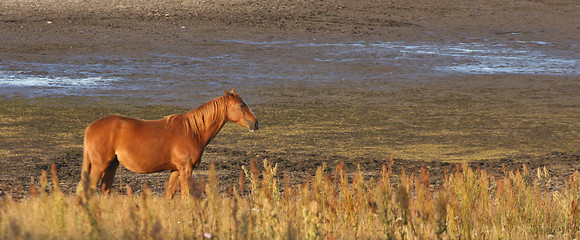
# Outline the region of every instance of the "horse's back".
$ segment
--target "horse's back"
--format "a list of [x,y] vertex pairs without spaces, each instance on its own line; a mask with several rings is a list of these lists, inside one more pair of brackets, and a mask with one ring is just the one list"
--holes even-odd
[[[154,132],[160,130],[164,128],[162,123],[158,120],[143,120],[126,117],[118,115],[111,115],[106,117],[101,118],[95,121],[88,126],[85,131],[85,138],[90,137],[94,135],[100,136],[107,135],[119,135],[117,134],[130,135],[136,134],[144,131],[150,132]],[[126,137],[132,137],[131,135]]]

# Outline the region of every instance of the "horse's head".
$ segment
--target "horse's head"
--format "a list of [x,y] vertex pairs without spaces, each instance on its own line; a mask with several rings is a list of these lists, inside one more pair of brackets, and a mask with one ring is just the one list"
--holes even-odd
[[229,120],[249,129],[252,132],[259,129],[258,120],[250,109],[241,98],[238,93],[237,95],[233,88],[230,93],[225,91],[228,101],[227,102],[227,117]]

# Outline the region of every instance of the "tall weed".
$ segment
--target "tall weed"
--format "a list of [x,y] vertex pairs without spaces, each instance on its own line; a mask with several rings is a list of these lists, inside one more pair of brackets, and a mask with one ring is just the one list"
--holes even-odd
[[401,173],[397,178],[392,171],[396,166],[391,156],[376,179],[367,179],[359,168],[350,174],[344,164],[338,164],[334,170],[322,165],[300,185],[292,185],[286,174],[280,179],[278,167],[267,160],[259,167],[254,159],[248,168],[244,167],[238,183],[225,192],[220,192],[215,165],[210,167],[208,181],[192,179],[191,197],[167,200],[162,196],[154,194],[146,187],[140,195],[133,195],[129,188],[126,195],[113,194],[106,196],[84,191],[75,196],[68,196],[60,191],[55,167],[49,173],[43,172],[39,180],[31,188],[31,197],[19,200],[0,198],[0,238],[5,239],[493,239],[522,239],[537,238],[576,239],[580,234],[580,175],[577,171],[569,178],[565,188],[559,191],[546,191],[546,184],[552,184],[545,169],[538,169],[535,175],[524,165],[517,171],[506,172],[502,177],[491,176],[484,170],[470,168],[468,164],[457,165],[451,173],[446,172],[441,185],[434,186],[426,167],[421,167],[417,176],[401,167]]

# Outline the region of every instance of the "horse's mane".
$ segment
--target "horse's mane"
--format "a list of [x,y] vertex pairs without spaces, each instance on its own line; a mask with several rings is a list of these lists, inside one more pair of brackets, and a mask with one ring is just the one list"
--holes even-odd
[[166,128],[168,128],[173,124],[182,123],[187,132],[199,137],[200,131],[209,127],[213,123],[220,120],[219,118],[225,117],[225,103],[227,99],[227,96],[223,96],[214,99],[202,105],[201,106],[186,113],[180,114],[176,114],[167,116],[163,119],[166,121]]

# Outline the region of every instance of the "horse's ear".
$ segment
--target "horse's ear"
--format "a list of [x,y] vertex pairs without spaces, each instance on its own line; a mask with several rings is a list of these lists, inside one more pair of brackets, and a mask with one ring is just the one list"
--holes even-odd
[[231,95],[228,91],[227,93],[227,90],[224,89],[224,93],[225,91],[226,96],[230,96]]
[[232,88],[231,92],[232,94],[236,94],[235,89]]

